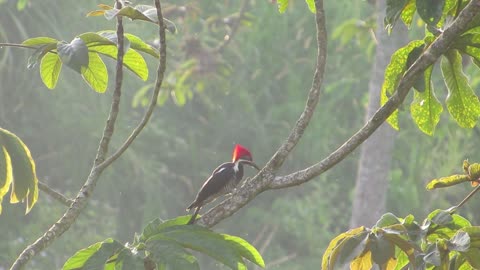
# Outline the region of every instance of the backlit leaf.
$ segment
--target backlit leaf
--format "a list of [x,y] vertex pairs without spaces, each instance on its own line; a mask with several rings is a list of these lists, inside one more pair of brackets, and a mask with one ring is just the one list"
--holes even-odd
[[97,53],[93,52],[88,53],[89,58],[89,62],[88,67],[82,67],[82,76],[85,80],[90,86],[91,88],[97,92],[102,93],[106,91],[108,83],[108,72],[104,62],[102,60]]
[[426,187],[429,191],[436,188],[440,188],[447,187],[459,184],[465,182],[470,181],[470,178],[466,175],[461,174],[463,175],[453,175],[436,179],[434,179],[429,182]]
[[60,58],[57,54],[49,53],[48,53],[42,58],[40,66],[40,76],[42,80],[46,87],[50,89],[54,89],[55,88],[58,81],[62,66],[62,62]]

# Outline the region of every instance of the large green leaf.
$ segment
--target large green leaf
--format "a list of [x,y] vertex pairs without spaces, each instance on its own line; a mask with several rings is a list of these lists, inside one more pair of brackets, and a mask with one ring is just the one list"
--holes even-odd
[[241,256],[254,263],[261,267],[265,268],[265,263],[262,257],[258,251],[258,250],[245,240],[239,237],[225,234],[221,234],[224,239],[224,240],[235,246],[236,250],[239,252]]
[[62,62],[60,58],[57,54],[52,53],[48,53],[42,58],[40,66],[40,74],[42,81],[45,85],[46,87],[50,89],[54,89],[55,88],[58,81],[62,66]]
[[51,44],[57,44],[59,41],[53,38],[47,37],[34,37],[36,38],[31,38],[26,40],[22,42],[23,45],[39,47],[39,46]]
[[[175,227],[175,228],[179,225],[185,225],[190,220],[191,216],[190,215],[186,215],[184,216],[180,216],[170,220],[162,221],[158,218],[155,219],[148,223],[145,227],[140,237],[140,241],[146,242],[149,238],[154,236],[164,231],[168,228],[171,227]],[[197,227],[197,225],[193,225],[193,226]]]
[[97,53],[93,52],[88,52],[89,59],[89,63],[87,67],[82,67],[81,72],[82,76],[89,85],[93,89],[97,92],[102,93],[106,91],[108,84],[108,72],[104,62],[102,60]]
[[38,199],[38,181],[35,170],[35,165],[28,147],[14,134],[4,129],[0,128],[0,144],[3,154],[3,159],[0,157],[1,166],[0,164],[1,171],[4,178],[0,180],[0,193],[3,197],[8,190],[7,183],[13,183],[10,199],[10,203],[17,203],[21,201],[26,201],[26,214],[30,211]]
[[130,45],[132,49],[146,53],[151,55],[157,58],[159,58],[159,54],[158,50],[157,50],[150,45],[144,42],[143,40],[136,36],[128,33],[126,33],[125,36],[130,42],[132,44]]
[[197,261],[195,257],[184,249],[182,245],[179,244],[175,241],[165,237],[161,235],[157,235],[149,240],[146,244],[148,250],[151,256],[151,259],[157,263],[165,265],[166,269],[179,270],[191,270],[200,269]]
[[335,269],[335,265],[339,256],[342,252],[343,247],[348,241],[354,237],[360,238],[365,236],[369,232],[362,226],[348,231],[337,236],[331,240],[322,258],[322,270],[326,270]]
[[[409,55],[411,51],[418,47],[423,45],[424,41],[420,40],[416,40],[411,42],[404,47],[399,49],[392,55],[391,60],[387,67],[385,71],[385,80],[382,86],[381,93],[381,105],[385,104],[396,89],[398,83],[406,70],[407,66],[407,60]],[[399,129],[398,122],[398,110],[395,111],[386,121],[394,128],[398,130]]]
[[89,60],[88,49],[84,41],[81,38],[77,37],[69,43],[63,42],[58,42],[57,47],[58,54],[64,64],[71,68],[81,74],[82,68],[89,66]]
[[394,26],[396,22],[400,16],[407,3],[407,0],[387,0],[386,3],[386,15],[384,19],[384,23],[389,33]]
[[107,239],[105,240],[94,244],[85,249],[83,249],[77,252],[65,262],[62,270],[92,270],[103,269],[108,259],[118,252],[123,248],[123,245],[117,241],[112,239]]
[[134,253],[129,249],[122,249],[118,255],[117,260],[115,264],[115,270],[144,270],[144,263],[143,258],[140,257],[138,252]]
[[407,4],[406,4],[401,13],[401,15],[400,15],[402,20],[408,28],[410,28],[413,18],[415,14],[416,8],[416,0],[408,0]]
[[474,127],[480,115],[480,102],[469,84],[466,76],[462,70],[462,61],[461,56],[457,50],[450,50],[445,57],[442,58],[441,64],[441,68],[445,83],[449,92],[446,101],[448,111],[460,126],[470,128]]
[[416,3],[417,11],[420,16],[425,23],[432,26],[436,26],[436,25],[440,20],[442,16],[445,3],[445,0],[416,0]]
[[431,81],[431,77],[433,66],[429,66],[424,73],[424,78],[423,82],[425,83],[423,92],[414,91],[414,98],[411,104],[410,109],[411,115],[414,121],[420,130],[425,133],[429,135],[433,135],[435,128],[439,121],[443,108],[441,104],[436,97],[433,90],[433,86]]

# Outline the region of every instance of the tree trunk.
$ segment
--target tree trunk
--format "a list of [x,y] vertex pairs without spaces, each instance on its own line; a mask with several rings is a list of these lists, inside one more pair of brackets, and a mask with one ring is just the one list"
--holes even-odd
[[[372,226],[385,211],[386,197],[392,152],[395,138],[394,130],[386,122],[365,141],[361,148],[361,151],[352,210],[351,227],[366,226]],[[406,30],[404,26],[399,22],[396,26],[389,37],[383,26],[383,21],[386,5],[384,0],[376,0],[377,26],[376,34],[377,42],[376,53],[369,85],[369,101],[366,114],[367,119],[371,117],[380,106],[380,90],[382,86],[384,78],[384,71],[389,62],[393,52],[404,44],[407,39]]]

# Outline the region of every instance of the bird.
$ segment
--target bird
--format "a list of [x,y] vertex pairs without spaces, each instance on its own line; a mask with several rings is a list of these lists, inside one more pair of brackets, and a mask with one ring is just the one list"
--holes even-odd
[[193,202],[188,206],[186,210],[189,211],[195,207],[195,211],[191,218],[187,224],[194,224],[199,211],[201,207],[214,200],[222,195],[232,192],[237,185],[241,182],[244,173],[243,169],[243,165],[248,165],[260,170],[260,169],[253,161],[252,155],[248,149],[240,144],[236,144],[234,147],[232,157],[232,162],[226,162],[218,166],[206,180],[198,192]]

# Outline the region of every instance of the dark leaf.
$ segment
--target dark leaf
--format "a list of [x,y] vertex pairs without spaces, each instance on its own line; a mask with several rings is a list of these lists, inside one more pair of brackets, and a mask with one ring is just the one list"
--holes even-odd
[[57,47],[58,54],[64,64],[68,66],[79,73],[81,73],[82,67],[87,67],[89,64],[89,60],[88,49],[84,42],[81,38],[77,37],[69,43],[63,42],[58,42]]
[[440,20],[443,14],[443,9],[445,4],[445,0],[416,0],[416,3],[417,11],[420,16],[425,23],[434,27],[435,27]]

